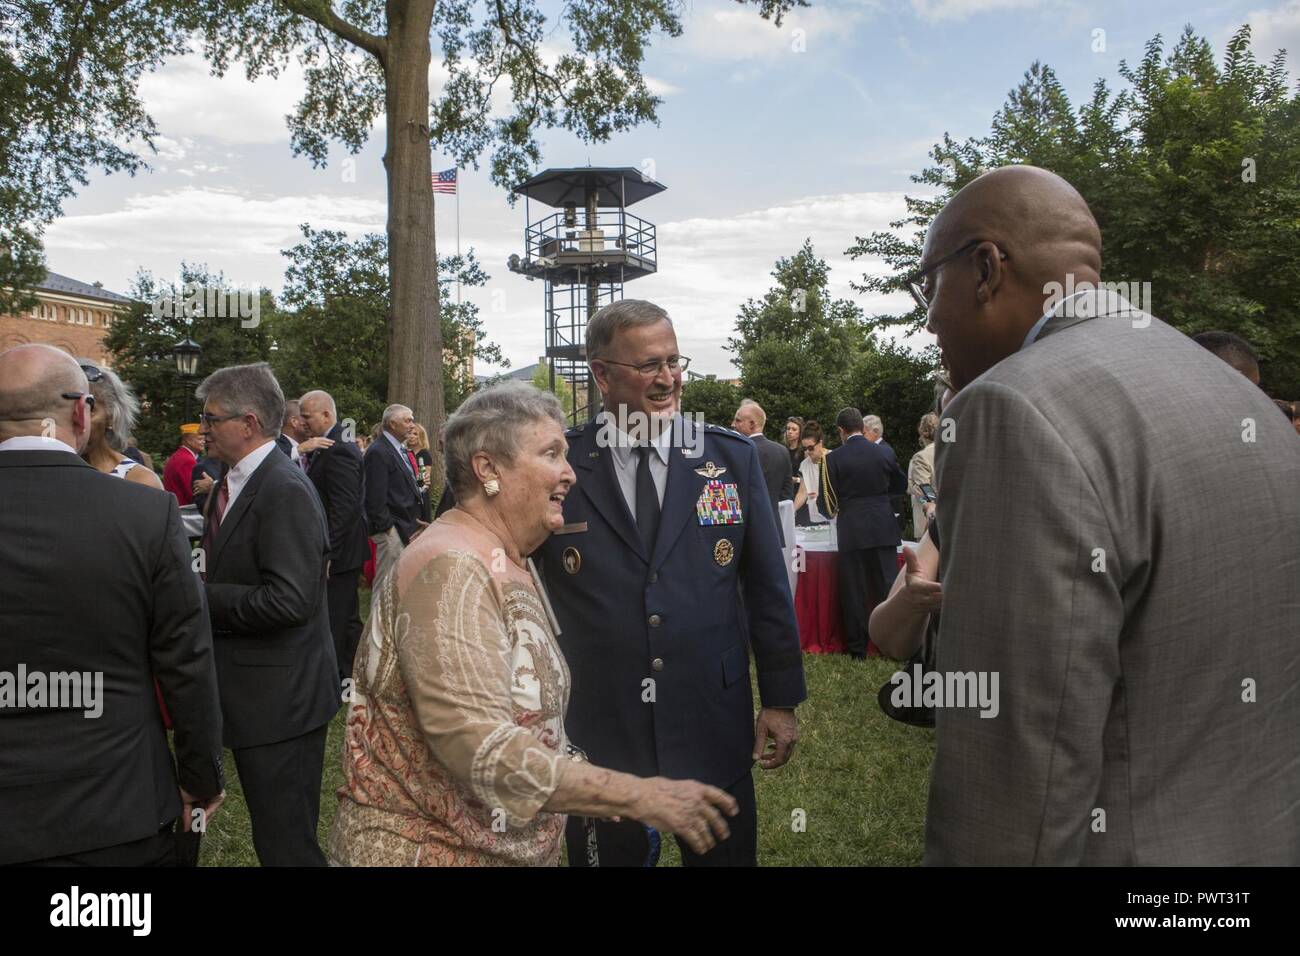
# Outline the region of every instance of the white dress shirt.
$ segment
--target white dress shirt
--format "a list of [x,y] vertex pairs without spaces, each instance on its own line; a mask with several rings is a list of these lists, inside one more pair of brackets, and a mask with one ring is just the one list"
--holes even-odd
[[282,435],[290,444],[290,459],[296,464],[300,457],[300,453],[298,449],[298,442],[290,435],[282,433]]
[[64,451],[75,455],[79,454],[73,448],[57,438],[40,436],[17,436],[0,442],[0,451],[27,451],[31,450],[52,451]]
[[[630,514],[636,519],[636,473],[639,460],[635,452],[637,442],[616,426],[616,419],[610,417],[608,421],[608,433],[614,435],[614,443],[608,446],[619,487]],[[668,427],[648,443],[658,452],[650,457],[650,471],[661,508],[665,496],[673,429]],[[608,413],[603,410],[597,418],[596,427],[605,427]]]
[[1061,313],[1067,302],[1071,302],[1086,294],[1089,290],[1084,289],[1062,299],[1052,308],[1045,313],[1031,328],[1027,334],[1021,346],[1022,350],[1032,344],[1037,339],[1046,323],[1052,318]]
[[272,451],[278,451],[275,441],[268,438],[264,443],[247,454],[235,465],[228,472],[225,479],[228,493],[228,500],[224,514],[228,514],[242,488],[251,476]]

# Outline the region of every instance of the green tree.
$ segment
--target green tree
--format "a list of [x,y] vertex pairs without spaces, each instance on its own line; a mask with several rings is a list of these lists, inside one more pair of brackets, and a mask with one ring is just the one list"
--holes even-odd
[[[933,163],[911,179],[936,191],[929,197],[907,197],[907,216],[891,224],[892,230],[858,238],[847,255],[881,257],[892,270],[885,276],[866,275],[854,287],[863,292],[895,292],[919,260],[925,229],[950,196],[985,169],[1019,162],[1041,166],[1059,173],[1085,196],[1102,230],[1104,281],[1149,283],[1150,301],[1136,303],[1188,334],[1215,328],[1240,333],[1261,352],[1264,388],[1283,397],[1300,395],[1300,194],[1300,93],[1288,93],[1284,52],[1277,52],[1266,67],[1255,60],[1248,27],[1241,27],[1228,44],[1222,67],[1216,65],[1209,43],[1188,26],[1168,54],[1159,35],[1148,43],[1140,63],[1119,65],[1124,89],[1113,95],[1104,80],[1097,80],[1090,99],[1075,110],[1049,67],[1035,63],[992,121],[990,135],[957,143],[947,135],[929,152]],[[867,321],[872,328],[898,324],[917,329],[925,323],[920,309],[900,315],[876,315]]]
[[[272,359],[277,317],[276,306],[268,290],[258,291],[255,315],[240,317],[229,306],[219,311],[216,307],[219,294],[228,302],[241,299],[241,291],[231,288],[220,273],[212,274],[206,267],[182,263],[178,282],[163,282],[144,270],[138,273],[130,295],[136,302],[116,319],[105,336],[105,346],[113,357],[113,369],[134,388],[141,403],[141,413],[135,433],[139,447],[148,452],[159,462],[174,450],[178,442],[180,425],[187,419],[195,422],[202,406],[192,394],[200,379],[220,367]],[[198,378],[186,382],[179,377],[172,351],[173,345],[186,336],[202,345]],[[243,291],[242,300],[251,304],[249,292]]]
[[699,378],[685,382],[682,391],[681,405],[683,413],[690,415],[702,415],[705,422],[730,427],[742,397],[738,389],[733,383],[715,378]]
[[[360,429],[376,423],[387,404],[387,354],[376,344],[382,341],[389,307],[388,263],[385,236],[375,233],[351,240],[343,231],[317,230],[306,224],[300,226],[304,241],[282,253],[288,259],[283,300],[286,311],[279,317],[273,362],[287,395],[299,395],[312,388],[324,388],[335,398],[341,418],[352,418]],[[463,255],[442,258],[439,279],[442,295],[444,406],[453,410],[474,387],[459,370],[468,367],[470,358],[503,364],[499,347],[488,341],[476,304],[466,301],[456,304],[449,293],[458,278],[463,286],[483,286],[488,279],[471,248]]]
[[[382,115],[389,210],[387,226],[390,288],[387,334],[388,397],[411,406],[419,420],[435,431],[444,419],[440,306],[431,179],[431,146],[453,156],[458,165],[474,164],[488,150],[493,181],[513,186],[540,161],[539,131],[556,127],[593,143],[656,117],[660,99],[651,94],[640,68],[649,40],[659,32],[676,37],[682,30],[675,0],[597,0],[561,5],[552,22],[536,0],[173,0],[10,0],[0,8],[7,41],[0,49],[0,112],[1,139],[18,144],[0,154],[0,175],[34,171],[50,179],[35,201],[23,198],[24,176],[0,180],[0,202],[9,206],[0,224],[10,257],[3,266],[19,282],[33,282],[40,225],[56,214],[71,181],[85,183],[89,167],[134,171],[144,165],[118,138],[151,140],[157,130],[139,100],[138,80],[167,56],[189,50],[191,33],[201,36],[204,53],[218,76],[240,61],[248,78],[279,75],[295,57],[305,71],[306,89],[288,122],[293,152],[324,166],[332,139],[356,154]],[[761,16],[780,23],[782,14],[806,0],[754,0]],[[438,97],[431,101],[429,79],[435,45],[448,78]],[[512,101],[504,116],[497,113],[493,93],[505,89]],[[13,225],[30,219],[39,225],[25,233]],[[556,57],[542,46],[562,47]]]
[[556,375],[554,387],[551,387],[549,364],[544,359],[539,362],[531,380],[532,385],[542,391],[550,391],[559,399],[564,410],[567,422],[571,426],[576,425],[575,414],[572,410],[573,406],[573,390],[569,382],[561,375]]
[[742,381],[742,397],[752,398],[764,408],[768,422],[765,432],[772,440],[782,441],[783,422],[791,415],[828,422],[843,405],[843,385],[857,355],[872,345],[859,306],[846,299],[832,299],[829,293],[829,269],[807,239],[794,256],[778,260],[772,273],[776,284],[759,300],[750,299],[741,307],[728,348],[735,354]]
[[933,371],[938,363],[938,349],[932,346],[919,355],[891,341],[880,340],[858,354],[846,379],[843,394],[844,404],[856,407],[865,414],[880,416],[885,427],[885,438],[894,449],[901,467],[906,471],[912,455],[921,448],[917,427],[922,416],[933,409],[935,400]]

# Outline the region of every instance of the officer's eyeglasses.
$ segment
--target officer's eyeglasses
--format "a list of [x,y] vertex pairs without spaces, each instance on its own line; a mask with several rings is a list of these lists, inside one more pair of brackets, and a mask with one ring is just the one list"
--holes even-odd
[[603,358],[595,359],[606,364],[617,365],[635,369],[644,377],[649,378],[657,375],[661,367],[666,366],[671,374],[675,374],[686,371],[691,360],[684,356],[671,356],[664,360],[651,360],[644,363],[636,364],[616,361]]

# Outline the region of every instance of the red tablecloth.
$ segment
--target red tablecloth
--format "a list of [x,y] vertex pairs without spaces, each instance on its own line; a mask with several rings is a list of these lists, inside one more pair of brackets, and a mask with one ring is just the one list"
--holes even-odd
[[[838,556],[837,552],[804,551],[804,569],[797,575],[795,607],[802,651],[809,653],[846,653],[838,596],[837,572]],[[868,641],[868,656],[881,656],[878,647]],[[899,567],[903,566],[903,556],[899,554]],[[874,606],[868,609],[869,615]]]

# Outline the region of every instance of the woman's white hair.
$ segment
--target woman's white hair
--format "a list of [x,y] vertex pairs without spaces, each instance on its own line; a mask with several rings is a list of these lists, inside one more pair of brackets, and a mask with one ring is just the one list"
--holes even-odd
[[521,381],[507,381],[478,391],[465,400],[447,421],[444,430],[444,462],[447,479],[456,498],[464,501],[478,491],[478,483],[473,470],[472,458],[479,450],[508,462],[513,461],[518,451],[518,426],[551,419],[562,427],[566,424],[562,407],[556,396]]
[[[136,423],[139,410],[139,402],[132,388],[110,369],[99,367],[103,377],[90,385],[91,392],[99,405],[104,408],[107,420],[106,441],[110,448],[120,453],[126,448]],[[90,365],[87,360],[79,360]]]

